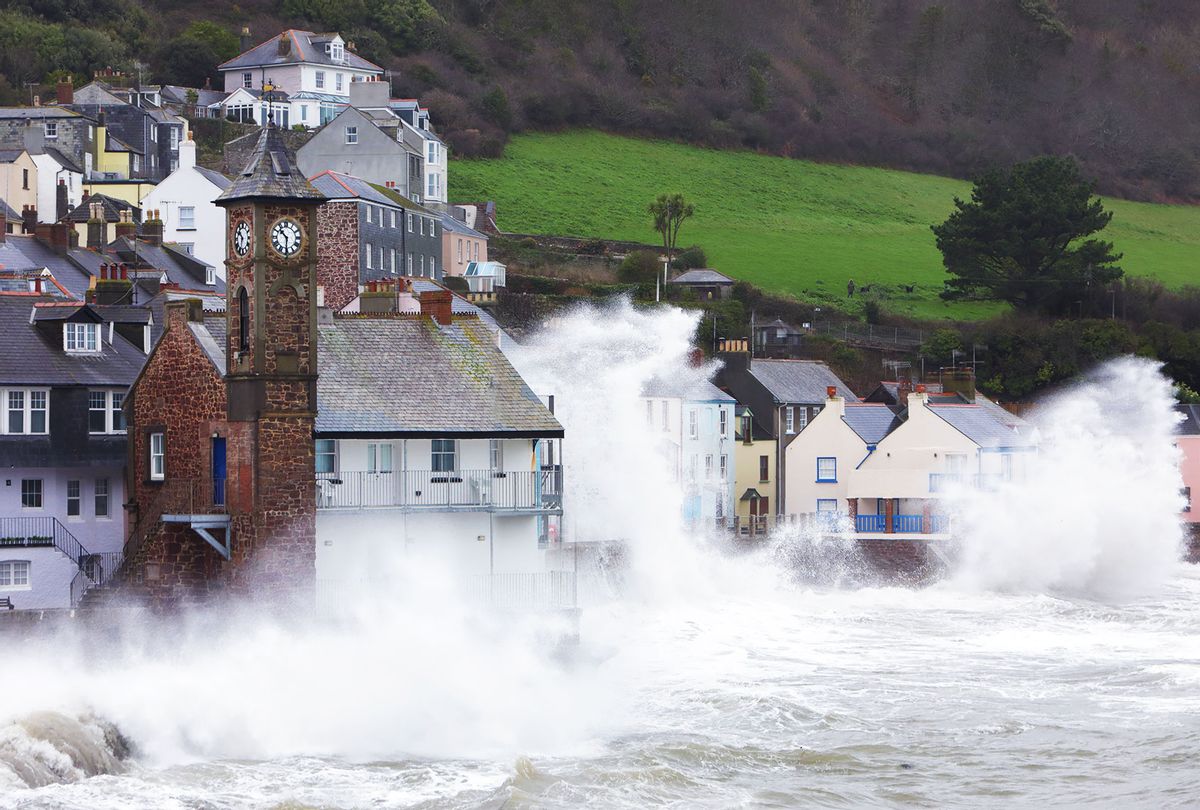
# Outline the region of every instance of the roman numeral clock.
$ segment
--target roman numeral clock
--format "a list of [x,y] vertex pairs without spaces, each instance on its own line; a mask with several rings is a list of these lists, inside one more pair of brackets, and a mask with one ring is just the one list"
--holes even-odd
[[300,252],[305,242],[305,235],[302,226],[296,219],[289,217],[284,217],[275,221],[271,226],[269,234],[271,247],[276,253],[285,258],[291,258]]

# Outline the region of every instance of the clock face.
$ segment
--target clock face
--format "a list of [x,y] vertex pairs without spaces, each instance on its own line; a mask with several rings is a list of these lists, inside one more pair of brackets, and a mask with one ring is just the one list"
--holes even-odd
[[243,257],[247,255],[250,249],[251,237],[251,229],[249,223],[242,221],[236,226],[233,237],[233,244],[236,255]]
[[290,218],[285,218],[276,222],[272,227],[270,232],[271,244],[276,252],[285,257],[295,256],[301,248],[303,233],[299,223]]

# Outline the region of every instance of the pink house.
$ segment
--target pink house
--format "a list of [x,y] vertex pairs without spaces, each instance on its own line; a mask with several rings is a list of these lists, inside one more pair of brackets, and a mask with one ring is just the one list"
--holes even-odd
[[1188,500],[1188,504],[1182,516],[1183,520],[1190,524],[1200,524],[1200,405],[1182,404],[1176,406],[1176,410],[1183,418],[1180,424],[1177,445],[1182,452],[1181,469],[1184,487],[1184,493]]

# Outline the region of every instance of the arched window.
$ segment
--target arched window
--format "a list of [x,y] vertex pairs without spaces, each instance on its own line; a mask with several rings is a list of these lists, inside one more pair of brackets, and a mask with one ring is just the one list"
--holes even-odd
[[239,291],[238,298],[238,308],[239,328],[238,349],[240,353],[244,353],[248,352],[249,346],[249,330],[250,332],[248,294],[246,288],[242,287]]

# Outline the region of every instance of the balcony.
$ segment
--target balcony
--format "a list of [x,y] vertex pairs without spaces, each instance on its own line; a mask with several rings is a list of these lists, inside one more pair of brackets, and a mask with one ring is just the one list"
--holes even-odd
[[346,472],[317,474],[317,506],[319,510],[356,510],[385,509],[416,512],[473,511],[520,514],[562,514],[562,468],[554,467],[537,471],[498,472],[489,470],[430,471],[411,470],[388,472]]
[[949,473],[930,473],[929,478],[929,493],[941,493],[953,488],[970,488],[988,491],[996,489],[1004,479],[1002,475],[993,473],[975,474]]

